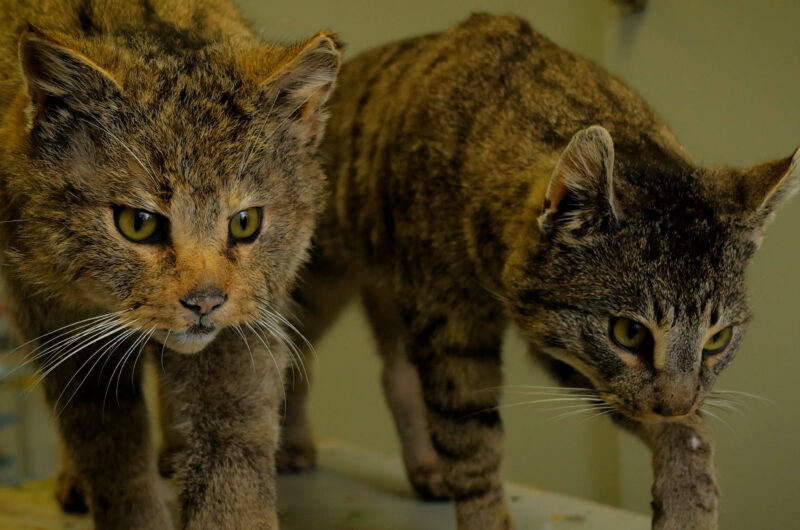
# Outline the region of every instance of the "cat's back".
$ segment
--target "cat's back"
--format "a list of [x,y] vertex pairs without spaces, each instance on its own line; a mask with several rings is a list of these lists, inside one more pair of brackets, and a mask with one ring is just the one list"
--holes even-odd
[[19,89],[21,80],[18,58],[18,43],[21,34],[29,24],[48,30],[57,31],[79,40],[88,41],[110,41],[122,46],[121,33],[152,32],[167,24],[187,34],[210,40],[234,40],[251,38],[253,34],[231,2],[226,0],[5,0],[0,0],[0,93],[0,114],[2,114]]
[[[327,133],[326,152],[338,216],[351,229],[379,225],[392,205],[407,207],[427,202],[422,212],[436,218],[432,222],[460,222],[459,209],[476,193],[482,193],[489,185],[517,189],[527,181],[547,179],[558,155],[578,130],[597,123],[607,128],[617,144],[638,143],[642,137],[652,137],[656,142],[679,150],[676,140],[650,109],[624,82],[590,61],[555,45],[520,17],[476,14],[446,32],[405,40],[365,52],[345,64],[330,108],[333,117]],[[394,211],[395,219],[403,213]]]

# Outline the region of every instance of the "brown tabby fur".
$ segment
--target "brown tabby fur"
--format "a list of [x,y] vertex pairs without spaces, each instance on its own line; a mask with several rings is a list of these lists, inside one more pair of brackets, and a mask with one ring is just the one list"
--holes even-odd
[[[3,254],[2,277],[15,331],[43,372],[46,395],[54,410],[63,444],[64,461],[57,496],[67,510],[90,509],[97,529],[160,529],[172,527],[157,492],[157,472],[142,393],[140,353],[155,338],[163,400],[183,442],[172,457],[183,528],[276,528],[274,459],[287,354],[281,344],[280,311],[302,262],[323,201],[324,179],[316,155],[326,117],[321,109],[335,80],[341,51],[334,37],[324,32],[297,47],[262,43],[227,0],[41,0],[34,2],[0,0],[0,240]],[[156,212],[168,220],[165,241],[139,245],[124,238],[114,225],[113,208],[121,205]],[[262,230],[254,242],[237,243],[228,236],[229,218],[250,206],[263,208]],[[200,315],[181,301],[222,299]],[[199,323],[213,331],[194,331]]]
[[[661,529],[708,529],[717,527],[718,499],[712,448],[699,411],[718,374],[732,360],[747,320],[743,272],[761,240],[764,225],[797,180],[799,155],[744,170],[697,167],[658,118],[624,83],[592,63],[559,48],[516,17],[476,15],[447,32],[399,42],[367,52],[345,64],[331,107],[333,118],[324,144],[333,191],[297,300],[302,306],[303,331],[315,341],[351,295],[360,292],[384,359],[384,388],[400,435],[409,479],[423,497],[454,497],[459,530],[511,528],[500,477],[502,430],[498,410],[501,336],[511,321],[561,381],[583,388],[573,399],[597,407],[640,435],[654,452],[653,527]],[[280,464],[288,470],[313,466],[313,446],[303,409],[306,387],[297,385],[288,406]],[[655,340],[653,350],[637,356],[615,345],[609,337],[609,318],[621,315],[645,324]],[[701,353],[708,337],[733,324],[733,338],[727,349],[713,356]]]

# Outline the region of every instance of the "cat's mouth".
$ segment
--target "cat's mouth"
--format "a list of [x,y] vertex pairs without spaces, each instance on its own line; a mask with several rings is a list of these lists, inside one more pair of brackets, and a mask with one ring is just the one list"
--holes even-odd
[[189,327],[184,333],[187,334],[194,334],[201,335],[210,333],[216,330],[213,326],[206,326],[200,323],[198,323]]
[[212,326],[207,326],[200,323],[197,323],[190,326],[183,331],[179,332],[168,330],[158,330],[152,336],[166,347],[179,353],[191,354],[199,352],[207,346],[216,336],[220,328]]

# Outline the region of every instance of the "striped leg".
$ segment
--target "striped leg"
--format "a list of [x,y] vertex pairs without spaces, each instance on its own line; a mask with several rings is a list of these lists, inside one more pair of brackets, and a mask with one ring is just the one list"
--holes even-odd
[[497,407],[499,396],[497,388],[501,383],[500,360],[500,332],[477,340],[471,336],[469,341],[456,340],[460,330],[478,330],[481,324],[472,325],[458,322],[456,327],[446,317],[415,323],[412,329],[411,353],[422,383],[423,398],[427,410],[432,444],[441,462],[446,485],[455,499],[458,530],[493,530],[510,529],[512,525],[504,500],[500,470],[502,454],[502,427]]
[[172,527],[166,509],[158,495],[155,452],[149,435],[148,420],[141,383],[141,363],[138,370],[130,363],[118,365],[120,372],[112,377],[111,368],[99,370],[84,380],[80,380],[80,367],[92,360],[97,352],[74,354],[49,372],[44,379],[46,398],[55,412],[62,448],[62,467],[56,491],[57,497],[66,511],[81,511],[87,504],[97,530],[140,529],[166,529]]
[[409,481],[419,496],[427,500],[442,500],[450,497],[442,475],[439,461],[431,441],[418,371],[408,358],[403,323],[390,291],[372,286],[363,292],[363,300],[378,346],[383,362],[382,383],[385,397],[390,408],[401,443],[403,460]]

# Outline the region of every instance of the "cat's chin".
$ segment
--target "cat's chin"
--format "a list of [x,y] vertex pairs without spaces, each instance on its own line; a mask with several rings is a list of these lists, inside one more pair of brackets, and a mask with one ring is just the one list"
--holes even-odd
[[153,334],[153,338],[166,347],[175,352],[185,354],[193,354],[198,353],[214,340],[219,331],[219,327],[211,331],[203,333],[198,333],[189,331],[185,332],[169,332],[162,330],[158,330]]

